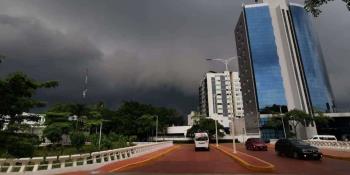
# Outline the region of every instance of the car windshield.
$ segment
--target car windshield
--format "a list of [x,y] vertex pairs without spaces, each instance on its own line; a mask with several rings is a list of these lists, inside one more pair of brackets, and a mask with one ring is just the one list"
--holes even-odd
[[265,142],[261,139],[253,139],[252,142],[257,143],[263,143]]
[[199,137],[194,140],[198,141],[204,141],[208,140],[208,137],[204,136],[205,137]]
[[291,144],[292,143],[296,145],[309,145],[309,144],[301,140],[291,140]]

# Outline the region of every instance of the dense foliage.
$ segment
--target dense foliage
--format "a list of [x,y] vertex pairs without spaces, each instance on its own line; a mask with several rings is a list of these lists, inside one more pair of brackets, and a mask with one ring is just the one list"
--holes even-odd
[[19,129],[13,126],[20,126],[21,122],[25,119],[30,120],[38,120],[37,116],[22,116],[22,112],[28,112],[31,108],[38,107],[43,107],[45,104],[45,102],[38,100],[32,98],[36,91],[41,88],[50,88],[55,87],[59,84],[55,81],[39,82],[31,79],[26,75],[22,73],[18,72],[17,73],[11,74],[4,79],[0,79],[0,119],[3,123],[5,119],[5,116],[8,116],[9,123],[8,128],[9,132],[14,132]]
[[[200,118],[187,132],[187,136],[192,137],[194,137],[194,133],[199,132],[207,132],[209,136],[211,139],[215,138],[216,131],[215,128],[215,120],[207,118]],[[224,135],[224,127],[218,122],[217,121],[218,137],[223,137]]]
[[[305,0],[305,7],[306,11],[311,12],[314,16],[318,16],[322,11],[319,9],[322,5],[326,4],[331,1],[335,1],[333,0]],[[346,7],[350,10],[350,0],[341,0],[346,3]]]

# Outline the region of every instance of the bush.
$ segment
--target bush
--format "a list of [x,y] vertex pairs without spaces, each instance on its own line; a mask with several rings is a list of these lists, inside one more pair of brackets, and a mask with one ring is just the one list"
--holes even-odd
[[113,146],[113,142],[107,137],[102,137],[102,141],[101,139],[102,144],[101,142],[103,148],[111,149]]
[[17,158],[24,157],[32,157],[34,152],[35,147],[31,143],[27,141],[17,140],[12,144],[8,150],[8,153]]
[[86,139],[85,135],[81,132],[75,132],[71,134],[70,137],[71,142],[72,146],[74,146],[77,150],[78,151],[82,150],[81,149],[85,144],[85,139]]
[[6,153],[11,155],[15,157],[28,157],[32,156],[35,148],[40,142],[38,136],[32,134],[20,133],[0,132],[0,146],[2,151],[5,156],[7,156]]

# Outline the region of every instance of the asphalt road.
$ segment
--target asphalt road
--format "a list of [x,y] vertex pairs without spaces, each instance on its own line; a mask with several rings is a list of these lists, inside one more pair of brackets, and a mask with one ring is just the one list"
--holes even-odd
[[237,163],[229,157],[221,152],[215,149],[211,149],[210,151],[202,151],[194,152],[194,145],[181,145],[181,147],[165,156],[145,165],[145,166],[129,170],[122,173],[131,174],[144,174],[142,173],[151,174],[155,173],[160,174],[166,174],[170,173],[181,174],[187,173],[188,174],[226,174],[230,173],[235,174],[242,174],[253,173],[253,172],[242,167]]
[[[276,173],[281,174],[293,174],[324,175],[350,175],[350,161],[333,159],[328,158],[324,158],[320,161],[310,160],[300,160],[287,157],[281,157],[276,155],[274,149],[270,149],[267,151],[254,151],[246,150],[242,144],[238,144],[237,147],[239,151],[244,152],[261,159],[269,162],[275,165],[276,169]],[[225,146],[232,148],[232,144],[222,144]]]

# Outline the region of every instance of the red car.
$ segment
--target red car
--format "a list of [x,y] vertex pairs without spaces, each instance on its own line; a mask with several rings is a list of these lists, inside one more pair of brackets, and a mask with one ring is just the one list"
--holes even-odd
[[267,149],[267,146],[263,140],[259,138],[248,138],[246,142],[245,143],[246,149],[249,150],[256,150],[267,151],[268,147]]

